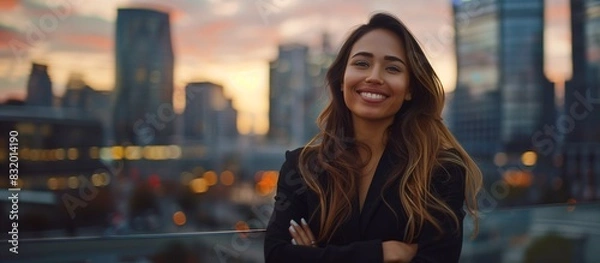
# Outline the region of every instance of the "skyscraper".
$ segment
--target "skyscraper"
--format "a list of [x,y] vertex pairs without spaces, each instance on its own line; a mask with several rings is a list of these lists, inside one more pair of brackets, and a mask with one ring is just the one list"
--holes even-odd
[[[593,101],[595,105],[590,114],[590,118],[586,119],[586,129],[588,134],[586,136],[593,142],[597,144],[600,143],[600,0],[586,0],[586,10],[587,18],[585,24],[586,25],[585,32],[587,67],[586,72],[587,74],[586,79],[588,80],[589,94],[588,100]],[[598,152],[598,145],[596,145],[596,161],[600,157],[600,152]],[[588,96],[588,92],[586,89],[586,96]],[[595,162],[600,164],[600,161]]]
[[566,83],[565,92],[564,114],[557,124],[558,131],[564,135],[564,141],[562,149],[562,178],[568,186],[571,196],[579,200],[591,200],[600,198],[600,76],[600,71],[600,0],[570,0],[571,14],[572,56],[573,73],[572,78]]
[[456,90],[454,94],[453,126],[455,135],[480,164],[485,175],[498,174],[498,166],[506,165],[491,162],[497,154],[507,154],[510,160],[520,161],[519,156],[525,151],[535,149],[531,137],[546,124],[550,125],[554,123],[554,86],[544,77],[543,64],[544,1],[492,0],[477,1],[453,0],[455,20],[458,76]]
[[[575,100],[575,94],[585,94],[586,82],[586,68],[587,66],[585,45],[586,47],[584,32],[585,34],[584,25],[586,19],[585,8],[585,0],[570,0],[571,20],[571,36],[572,72],[572,78],[565,83],[565,101],[564,105],[571,105]],[[584,135],[582,133],[586,130],[582,129],[575,129],[564,136],[565,142],[575,142],[584,139]]]
[[129,143],[138,145],[155,144],[167,144],[174,132],[174,123],[175,115],[172,104],[173,94],[173,67],[174,61],[171,38],[169,14],[154,10],[130,8],[123,8],[118,10],[116,29],[116,74],[115,101],[113,117],[114,118],[115,140],[117,144]]
[[88,99],[94,91],[92,88],[87,85],[79,75],[72,75],[68,81],[66,87],[65,93],[62,98],[61,105],[64,108],[68,108],[82,110],[82,111],[87,109]]
[[296,44],[280,45],[278,58],[270,63],[270,94],[269,127],[268,137],[278,143],[293,146],[299,146],[305,144],[318,133],[317,118],[327,101],[326,73],[336,56],[331,47],[329,36],[326,32],[322,34],[322,44],[319,49],[309,50],[308,46]]
[[232,139],[238,135],[236,122],[237,120],[237,112],[232,106],[231,100],[226,98],[222,86],[209,82],[197,82],[186,85],[186,104],[184,112],[184,135],[187,140],[194,140],[209,145],[216,144],[218,137]]
[[590,140],[587,144],[591,145],[587,159],[588,165],[586,182],[590,185],[584,192],[584,197],[588,199],[600,200],[600,0],[587,0],[586,11],[588,15],[586,23],[586,32],[588,67],[587,71],[589,80],[588,87],[590,88],[588,100],[594,102],[594,107],[591,111],[589,117],[586,121],[586,129],[589,135]]
[[237,110],[234,110],[232,100],[227,98],[225,103],[225,107],[218,113],[218,119],[219,135],[223,137],[223,138],[232,139],[236,138],[239,134],[237,127]]
[[500,65],[499,56],[500,44],[499,40],[500,32],[498,5],[495,1],[486,1],[478,6],[478,12],[474,13],[467,4],[463,4],[462,1],[455,1],[454,7],[456,34],[457,62],[457,85],[454,94],[455,109],[451,112],[454,114],[455,128],[454,133],[471,154],[478,156],[488,156],[500,150],[500,141],[496,139],[500,137],[500,102],[499,89]]
[[306,119],[305,116],[308,111],[305,103],[306,99],[312,92],[312,84],[309,76],[308,55],[308,47],[303,45],[295,44],[288,44],[279,46],[278,58],[274,61],[270,62],[270,81],[269,100],[270,104],[269,113],[269,128],[268,137],[279,143],[286,144],[300,145],[307,142],[307,136],[305,132]]
[[[501,5],[501,50],[500,54],[501,70],[502,139],[508,151],[523,151],[531,148],[532,135],[544,125],[553,124],[554,115],[554,87],[546,78],[543,71],[544,63],[543,47],[544,31],[544,0],[529,1],[509,0],[500,1]],[[548,123],[543,121],[553,121]]]
[[[73,74],[68,81],[66,86],[66,90],[60,101],[60,107],[69,111],[77,111],[91,118],[101,121],[105,130],[111,130],[110,115],[111,109],[105,106],[110,104],[110,99],[111,91],[97,91],[85,83],[81,75]],[[105,140],[107,140],[113,136],[109,136],[105,133]]]
[[[586,52],[588,63],[587,73],[588,85],[590,89],[590,97],[589,99],[594,101],[595,106],[590,115],[590,117],[587,121],[587,129],[590,136],[590,140],[596,143],[600,143],[600,0],[587,0],[586,12],[588,15],[586,22],[586,39],[587,45]],[[600,153],[596,147],[596,163],[600,163]]]
[[43,64],[33,63],[32,66],[27,85],[27,96],[25,102],[26,105],[31,106],[36,106],[53,107],[53,101],[52,84],[50,78],[48,74],[48,66]]
[[312,86],[306,99],[306,104],[308,108],[307,114],[305,116],[305,135],[307,140],[312,138],[319,132],[319,128],[316,124],[317,118],[325,107],[329,99],[329,89],[327,85],[326,75],[331,65],[335,59],[336,55],[331,45],[329,33],[322,33],[322,41],[320,49],[316,49],[313,53],[309,55],[309,76],[312,81]]

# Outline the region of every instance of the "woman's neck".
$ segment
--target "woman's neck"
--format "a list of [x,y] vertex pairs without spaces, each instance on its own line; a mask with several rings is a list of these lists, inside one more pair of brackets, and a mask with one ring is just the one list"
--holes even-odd
[[377,155],[383,151],[387,142],[387,131],[390,124],[391,126],[391,121],[367,121],[355,119],[353,123],[354,128],[355,138],[358,142],[366,144],[374,155]]

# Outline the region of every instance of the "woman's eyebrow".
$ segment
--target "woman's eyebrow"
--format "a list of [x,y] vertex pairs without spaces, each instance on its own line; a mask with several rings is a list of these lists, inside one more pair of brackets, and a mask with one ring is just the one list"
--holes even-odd
[[[401,63],[405,65],[406,67],[406,63],[403,60],[398,57],[389,55],[385,55],[387,56],[384,56],[384,60],[392,61],[396,61]],[[361,51],[356,53],[350,58],[353,58],[359,56],[363,56],[371,58],[375,57],[374,56],[372,53],[363,51]]]

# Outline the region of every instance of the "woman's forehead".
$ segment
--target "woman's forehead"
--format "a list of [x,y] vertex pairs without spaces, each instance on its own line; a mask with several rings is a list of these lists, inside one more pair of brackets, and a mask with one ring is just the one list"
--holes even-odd
[[376,29],[367,33],[357,40],[352,47],[350,53],[350,57],[357,55],[366,55],[370,54],[375,57],[392,56],[405,57],[405,52],[403,44],[399,36],[388,30],[380,29]]

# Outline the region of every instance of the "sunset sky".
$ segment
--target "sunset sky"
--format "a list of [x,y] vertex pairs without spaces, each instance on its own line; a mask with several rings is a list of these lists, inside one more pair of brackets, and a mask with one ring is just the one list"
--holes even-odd
[[[268,61],[277,57],[277,44],[296,42],[315,47],[320,44],[322,32],[329,32],[336,48],[353,27],[366,21],[374,11],[386,11],[400,17],[420,40],[447,90],[454,90],[456,73],[450,0],[327,0],[173,0],[169,1],[151,0],[110,0],[96,1],[74,0],[0,0],[0,101],[13,97],[23,98],[26,91],[26,81],[33,61],[48,64],[55,95],[60,96],[64,93],[66,81],[72,73],[82,74],[86,83],[97,90],[111,90],[114,85],[114,36],[117,7],[149,7],[170,12],[175,58],[175,107],[181,112],[185,102],[183,89],[188,82],[206,80],[224,85],[226,95],[230,97],[239,113],[238,126],[241,133],[265,133],[268,128]],[[545,68],[548,79],[561,83],[571,75],[568,0],[546,0],[547,23],[545,45],[546,63]]]

